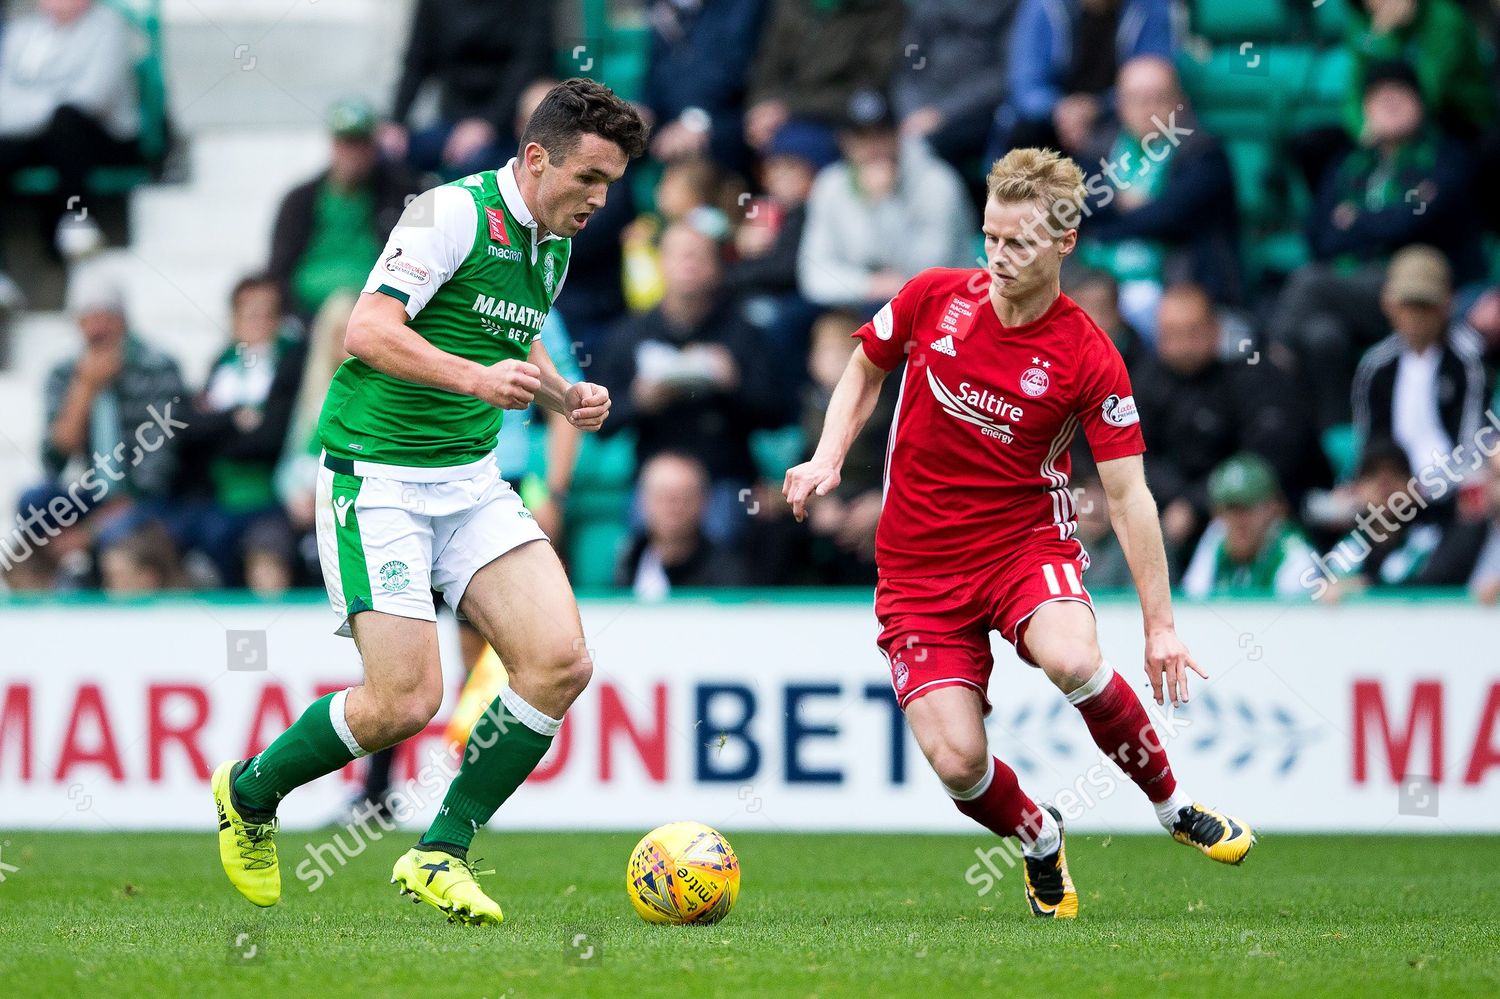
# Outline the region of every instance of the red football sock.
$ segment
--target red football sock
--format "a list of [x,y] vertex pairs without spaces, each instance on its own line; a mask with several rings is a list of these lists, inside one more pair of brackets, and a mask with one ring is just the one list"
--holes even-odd
[[1125,679],[1104,662],[1096,674],[1082,687],[1066,696],[1082,715],[1098,747],[1135,782],[1153,803],[1164,802],[1176,791],[1176,782],[1160,739],[1138,697]]
[[1021,789],[1013,770],[997,758],[992,760],[993,770],[987,786],[983,782],[971,792],[974,796],[964,800],[954,797],[954,803],[960,811],[1001,837],[1020,837],[1026,844],[1035,841],[1042,831],[1043,812]]

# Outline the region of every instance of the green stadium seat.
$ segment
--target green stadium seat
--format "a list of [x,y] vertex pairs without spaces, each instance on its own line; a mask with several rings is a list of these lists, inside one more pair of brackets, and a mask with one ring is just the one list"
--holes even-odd
[[1311,24],[1314,37],[1320,42],[1333,43],[1342,41],[1346,34],[1351,16],[1350,2],[1358,4],[1359,0],[1315,0],[1311,10]]
[[1352,84],[1354,66],[1352,54],[1346,49],[1334,48],[1316,54],[1309,70],[1306,85],[1298,99],[1288,107],[1287,126],[1290,133],[1314,127],[1336,125],[1341,122],[1345,103]]
[[629,489],[633,483],[636,470],[634,433],[628,431],[608,437],[591,434],[585,435],[580,449],[574,479],[574,492],[590,489]]
[[603,521],[573,525],[569,531],[569,559],[571,580],[576,588],[612,586],[615,566],[630,533],[624,520],[614,522]]
[[1347,482],[1353,477],[1360,447],[1355,429],[1352,424],[1341,424],[1327,428],[1321,435],[1321,446],[1331,465],[1337,482]]
[[1269,143],[1257,138],[1243,138],[1230,135],[1223,140],[1233,173],[1236,187],[1236,198],[1242,220],[1246,226],[1253,229],[1271,222],[1278,218],[1281,201],[1271,184],[1272,180],[1273,147]]
[[1296,24],[1293,9],[1283,0],[1191,0],[1190,24],[1194,33],[1215,42],[1236,42],[1283,39],[1294,37]]
[[752,433],[750,437],[750,447],[760,475],[763,479],[776,483],[781,483],[787,469],[801,460],[804,447],[804,435],[800,425],[794,425],[774,430],[763,430]]
[[637,100],[642,95],[649,61],[650,27],[637,15],[627,21],[623,18],[611,18],[607,0],[583,0],[579,5],[581,37],[570,40],[557,50],[554,60],[558,74],[564,78],[585,75],[605,83],[624,99]]
[[1300,229],[1286,229],[1246,241],[1246,266],[1252,277],[1258,279],[1271,275],[1284,276],[1307,264],[1311,258],[1305,237]]

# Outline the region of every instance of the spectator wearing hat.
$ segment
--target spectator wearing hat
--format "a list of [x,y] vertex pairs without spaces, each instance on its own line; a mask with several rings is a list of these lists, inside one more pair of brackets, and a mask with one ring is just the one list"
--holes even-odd
[[1315,262],[1293,274],[1279,297],[1267,330],[1272,342],[1286,348],[1316,385],[1321,427],[1347,422],[1349,411],[1343,387],[1349,382],[1358,355],[1387,332],[1379,300],[1387,263],[1397,250],[1413,243],[1427,243],[1445,252],[1461,283],[1481,277],[1484,267],[1477,213],[1474,209],[1475,174],[1469,153],[1437,129],[1424,113],[1415,73],[1407,63],[1387,62],[1371,66],[1365,76],[1363,128],[1360,145],[1343,156],[1323,177],[1306,231]]
[[1470,155],[1425,112],[1416,72],[1408,63],[1393,61],[1373,64],[1366,73],[1363,94],[1363,126],[1358,145],[1336,165],[1321,185],[1307,235],[1316,259],[1352,266],[1369,261],[1383,262],[1399,248],[1414,242],[1430,243],[1447,253],[1462,282],[1479,277],[1484,270],[1478,222],[1471,208],[1475,181]]
[[1016,146],[1042,145],[1077,154],[1089,145],[1091,133],[1108,115],[1117,74],[1131,59],[1148,54],[1170,60],[1174,54],[1171,4],[1166,0],[1022,0],[1008,38],[1008,96],[995,113],[987,159],[997,158]]
[[759,173],[762,194],[749,200],[737,216],[733,239],[736,258],[725,273],[725,291],[736,298],[744,317],[759,329],[782,367],[781,377],[793,385],[805,379],[804,363],[810,330],[818,309],[801,294],[798,279],[798,261],[807,220],[807,204],[817,172],[838,159],[838,148],[827,130],[795,120],[783,126],[765,149]]
[[1113,186],[1090,190],[1089,219],[1082,225],[1077,258],[1080,263],[1107,271],[1119,281],[1121,313],[1149,340],[1154,334],[1156,305],[1165,286],[1189,281],[1203,287],[1218,304],[1238,304],[1242,294],[1238,239],[1239,224],[1234,195],[1234,180],[1224,146],[1192,118],[1173,63],[1166,57],[1142,54],[1121,66],[1114,95],[1118,124],[1097,132],[1080,161],[1099,164]]
[[1004,100],[1007,90],[1008,38],[1019,0],[932,0],[909,6],[901,49],[905,57],[897,66],[892,85],[893,101],[904,137],[926,140],[936,154],[962,172],[984,153],[997,106]]
[[637,460],[642,464],[663,451],[681,452],[702,462],[711,480],[705,529],[711,538],[723,541],[744,526],[746,512],[738,497],[757,477],[749,442],[751,431],[789,422],[795,388],[778,381],[774,364],[755,329],[742,319],[722,291],[722,243],[687,219],[667,226],[659,242],[664,291],[658,305],[626,320],[601,345],[590,375],[613,389],[613,407],[604,435],[633,429],[637,436]]
[[1262,456],[1244,451],[1221,463],[1209,477],[1208,492],[1213,514],[1182,579],[1181,588],[1189,597],[1228,596],[1266,596],[1295,597],[1307,594],[1305,577],[1313,565],[1314,550],[1290,518],[1273,468]]
[[359,100],[344,100],[332,106],[327,119],[332,142],[329,166],[314,178],[292,189],[283,199],[274,223],[268,271],[281,285],[289,311],[308,321],[334,292],[362,288],[372,263],[410,198],[421,192],[421,184],[402,166],[381,160],[374,138],[377,122],[371,106]]
[[960,267],[973,265],[977,222],[961,178],[951,166],[934,156],[924,143],[901,139],[889,101],[877,91],[862,91],[851,100],[838,139],[842,159],[819,173],[808,200],[808,219],[799,254],[798,277],[803,296],[821,307],[870,308],[891,299],[912,276],[929,267]]
[[797,260],[807,218],[807,203],[819,172],[839,158],[838,147],[825,129],[802,122],[790,122],[781,128],[764,150],[759,174],[763,195],[749,200],[735,233],[736,263],[726,272],[726,287],[737,295],[794,295],[798,292]]
[[[522,91],[534,80],[549,75],[556,43],[553,37],[553,4],[531,0],[417,0],[401,74],[394,96],[389,120],[379,128],[378,139],[387,156],[416,168],[454,178],[503,165],[516,148],[510,135],[512,120]],[[430,125],[412,132],[411,114],[420,94],[428,84],[436,85],[439,117]]]
[[[1468,465],[1483,418],[1486,388],[1481,339],[1464,321],[1451,321],[1452,290],[1449,266],[1443,255],[1430,246],[1408,246],[1391,259],[1380,300],[1392,333],[1367,351],[1359,363],[1353,384],[1352,403],[1357,440],[1392,440],[1402,449],[1412,469],[1448,463],[1458,469]],[[1451,506],[1457,484],[1444,474],[1421,483],[1428,499]]]
[[651,27],[649,56],[642,99],[654,118],[650,152],[657,160],[668,161],[684,157],[708,156],[727,169],[740,170],[746,165],[747,151],[744,140],[744,104],[754,47],[744,40],[759,38],[767,0],[655,0],[647,5],[647,20]]
[[1421,98],[1447,129],[1459,136],[1470,137],[1485,129],[1495,119],[1496,97],[1479,29],[1473,18],[1454,0],[1367,0],[1349,4],[1345,45],[1355,58],[1345,120],[1350,135],[1359,136],[1365,130],[1368,110],[1362,99],[1368,92],[1368,80],[1375,66],[1386,60],[1407,59],[1415,67]]

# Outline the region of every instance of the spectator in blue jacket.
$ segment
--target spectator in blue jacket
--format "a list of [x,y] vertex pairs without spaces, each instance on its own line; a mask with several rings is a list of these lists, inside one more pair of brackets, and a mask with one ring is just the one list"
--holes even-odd
[[1112,89],[1118,73],[1131,59],[1148,54],[1170,59],[1174,51],[1170,0],[1022,0],[1009,36],[1009,96],[996,112],[988,157],[993,160],[1016,146],[1045,145],[1074,154],[1086,146],[1093,127],[1109,112]]
[[745,92],[754,47],[742,42],[759,37],[765,4],[764,0],[720,0],[711,4],[695,0],[657,0],[649,5],[647,18],[651,26],[650,53],[642,100],[654,117],[651,151],[654,157],[663,161],[708,155],[726,169],[743,170],[747,153],[743,138]]

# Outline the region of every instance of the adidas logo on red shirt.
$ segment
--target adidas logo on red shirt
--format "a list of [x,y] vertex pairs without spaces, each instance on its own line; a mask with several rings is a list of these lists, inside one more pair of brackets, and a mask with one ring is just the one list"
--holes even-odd
[[952,357],[956,357],[956,350],[953,335],[946,335],[934,341],[930,345],[931,348]]

